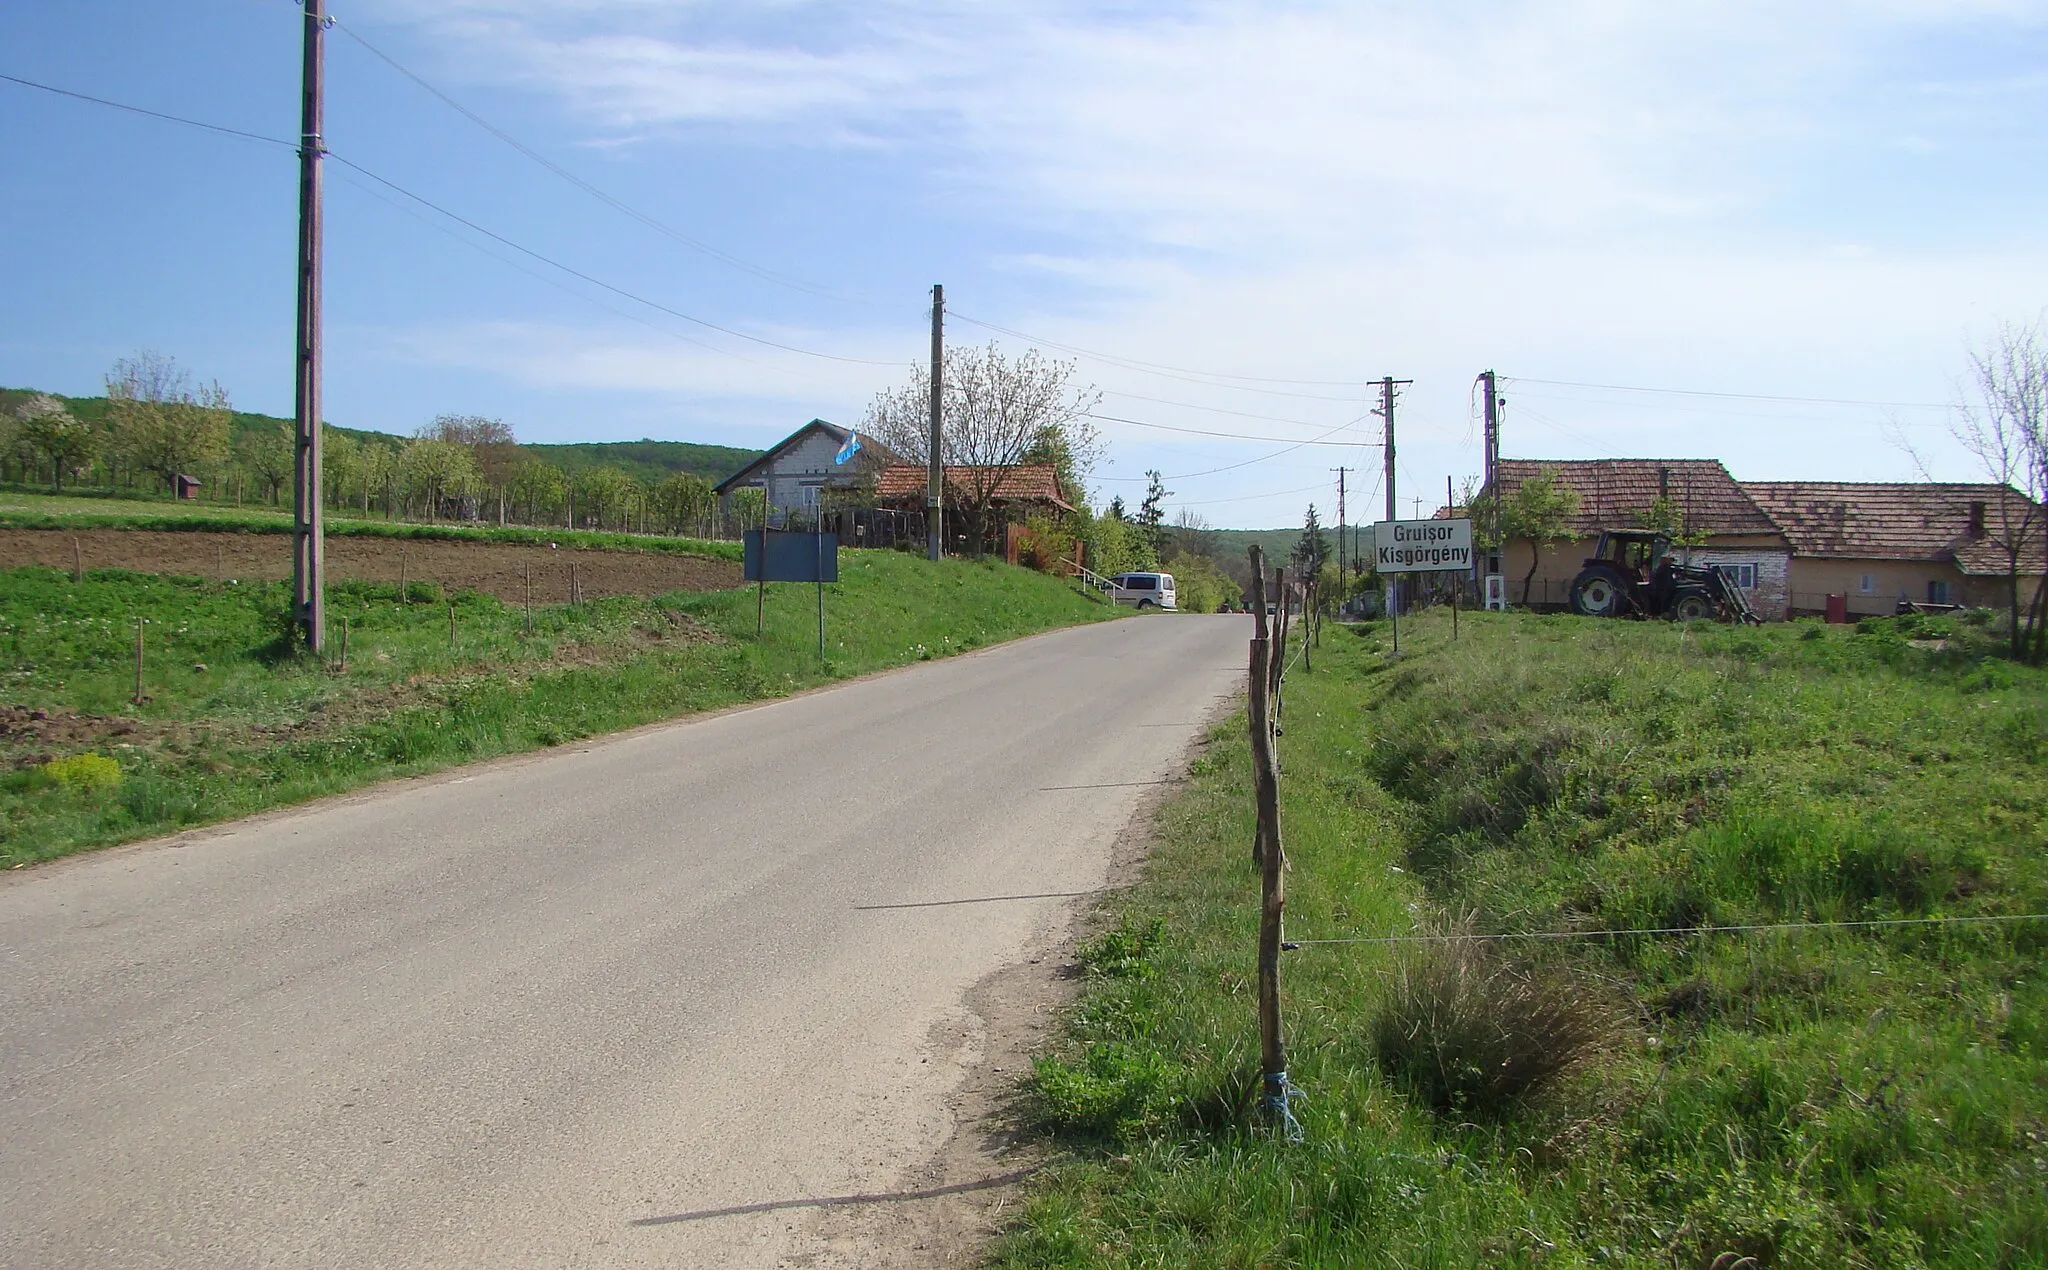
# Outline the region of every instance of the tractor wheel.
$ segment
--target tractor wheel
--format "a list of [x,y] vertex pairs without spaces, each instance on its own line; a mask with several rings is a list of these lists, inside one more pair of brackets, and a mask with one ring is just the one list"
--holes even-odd
[[1674,596],[1668,613],[1672,619],[1680,621],[1711,620],[1717,616],[1717,606],[1711,596],[1704,591],[1694,590],[1681,590]]
[[1617,617],[1625,613],[1630,606],[1628,584],[1618,572],[1612,569],[1596,566],[1585,569],[1574,579],[1570,593],[1571,610],[1582,615],[1597,617]]

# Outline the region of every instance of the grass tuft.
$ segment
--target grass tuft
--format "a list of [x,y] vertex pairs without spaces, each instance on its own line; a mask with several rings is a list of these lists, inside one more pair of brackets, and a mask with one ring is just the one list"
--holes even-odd
[[1490,944],[1474,939],[1469,916],[1439,931],[1441,941],[1408,945],[1392,959],[1387,998],[1372,1023],[1373,1048],[1380,1065],[1419,1100],[1441,1114],[1498,1117],[1594,1055],[1616,1033],[1600,1002],[1561,974],[1504,959]]

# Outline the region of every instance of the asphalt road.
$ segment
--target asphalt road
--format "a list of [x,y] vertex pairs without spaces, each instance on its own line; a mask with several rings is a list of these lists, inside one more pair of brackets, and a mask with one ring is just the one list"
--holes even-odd
[[1060,931],[1107,872],[1114,840],[1214,709],[1243,683],[1245,619],[1153,616],[1057,633],[784,701],[374,791],[212,831],[34,869],[0,881],[0,1267],[753,1266],[818,1263],[815,1197],[886,1193],[909,1185],[953,1127],[947,1103],[978,1047],[934,1040],[976,1034],[970,990]]

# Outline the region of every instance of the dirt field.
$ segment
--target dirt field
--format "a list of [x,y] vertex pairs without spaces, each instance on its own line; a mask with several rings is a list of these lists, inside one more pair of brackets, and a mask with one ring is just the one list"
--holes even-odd
[[[741,567],[735,562],[667,554],[563,549],[508,544],[329,536],[324,547],[329,580],[399,581],[433,582],[445,589],[475,589],[514,603],[523,600],[529,574],[536,603],[568,602],[572,561],[584,599],[618,595],[650,596],[678,590],[719,590],[741,585]],[[0,569],[35,564],[70,569],[75,539],[84,569],[117,568],[143,572],[256,580],[282,579],[291,576],[291,540],[288,534],[272,534],[104,530],[66,531],[0,529]]]

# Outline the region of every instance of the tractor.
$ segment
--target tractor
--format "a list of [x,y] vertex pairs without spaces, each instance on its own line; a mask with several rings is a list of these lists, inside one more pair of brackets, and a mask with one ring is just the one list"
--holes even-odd
[[1671,554],[1671,538],[1663,532],[1645,531],[1602,531],[1593,556],[1587,559],[1570,588],[1570,608],[1581,615],[1607,617],[1636,616],[1685,620],[1720,619],[1746,624],[1761,624],[1729,572],[1714,564],[1694,565],[1680,561]]

